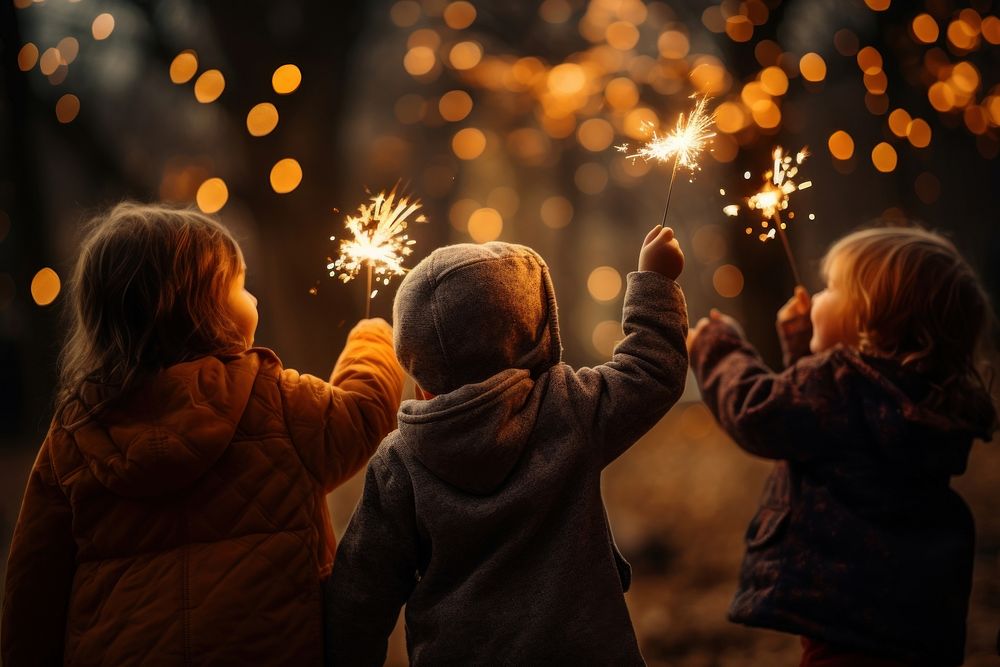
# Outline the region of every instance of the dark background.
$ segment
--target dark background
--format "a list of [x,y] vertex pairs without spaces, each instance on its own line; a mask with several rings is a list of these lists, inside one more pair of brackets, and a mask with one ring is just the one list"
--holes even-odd
[[[612,145],[641,143],[635,120],[650,115],[668,129],[698,91],[744,116],[742,128],[726,127],[693,175],[679,170],[668,215],[688,255],[682,282],[693,320],[716,306],[738,317],[769,360],[778,363],[773,315],[794,284],[779,242],[761,243],[743,230],[760,222],[744,210],[736,220],[721,213],[757,188],[775,145],[811,148],[800,177],[814,186],[792,197],[788,234],[807,287],[821,289],[818,263],[830,242],[863,224],[916,221],[949,234],[980,273],[990,294],[999,295],[1000,59],[996,1],[905,0],[809,0],[726,1],[548,0],[542,3],[477,1],[467,5],[439,0],[387,2],[251,2],[1,0],[0,22],[0,544],[4,555],[31,459],[47,428],[64,325],[61,292],[50,305],[37,305],[30,288],[37,273],[48,266],[64,280],[71,270],[85,220],[123,198],[193,202],[203,180],[222,177],[229,196],[218,216],[240,239],[248,266],[247,287],[260,298],[257,343],[274,348],[287,366],[322,375],[328,372],[351,324],[364,314],[364,279],[343,285],[326,274],[346,212],[397,181],[422,200],[429,223],[410,226],[415,262],[441,244],[472,241],[467,225],[471,211],[491,207],[503,218],[499,239],[530,245],[547,257],[559,295],[565,359],[574,366],[600,363],[611,352],[622,292],[600,301],[587,286],[595,267],[622,278],[633,268],[644,231],[659,221],[671,165],[630,164]],[[737,451],[713,425],[690,382],[683,401],[605,476],[613,525],[638,574],[629,600],[645,654],[653,665],[793,665],[795,638],[738,628],[724,622],[746,526],[768,466]],[[967,664],[1000,664],[989,656],[1000,619],[1000,518],[995,518],[1000,460],[992,444],[978,446],[960,489],[972,505],[981,531]],[[765,95],[762,109],[780,109],[780,122],[755,123],[752,103],[763,99],[754,83],[769,64],[781,67],[789,84],[782,94]],[[928,122],[932,141],[922,149],[892,131],[888,118],[895,108]],[[42,53],[71,36],[79,53],[48,75],[22,51],[30,42]],[[304,176],[293,192],[278,195],[269,184],[270,167],[286,156],[298,160]],[[281,119],[267,136],[252,137],[246,129],[247,112],[258,102],[273,102]],[[224,73],[225,91],[211,104],[195,100],[194,80],[208,68]],[[486,148],[472,160],[457,157],[453,137],[465,127],[482,131]],[[864,77],[855,53],[868,45],[880,52],[887,89]],[[199,74],[184,84],[171,82],[169,64],[185,49],[197,53]],[[357,479],[330,497],[338,530],[343,529],[359,490]],[[472,99],[472,112],[457,121],[442,118],[441,95],[462,90]],[[288,62],[302,70],[301,86],[279,96],[271,87],[272,72]],[[836,129],[850,133],[855,149],[848,160],[834,158],[827,141]],[[799,72],[800,58],[810,51],[826,62],[822,81],[807,81]],[[874,167],[871,150],[883,141],[895,149],[897,165],[885,174]],[[926,12],[940,28],[936,40],[926,44],[913,32],[913,19]],[[633,81],[635,103],[613,100],[607,84],[620,78]],[[67,123],[57,118],[57,103],[67,93],[78,97],[81,110]],[[389,317],[396,280],[374,297],[372,314]],[[114,16],[114,31],[96,40],[91,23],[103,12]],[[963,89],[952,66],[965,62],[975,69],[973,90]],[[451,47],[469,41],[482,56],[463,64]],[[554,202],[573,207],[567,225],[552,227]],[[570,71],[580,85],[567,94],[558,77]],[[434,62],[426,73],[418,65],[430,53]]]

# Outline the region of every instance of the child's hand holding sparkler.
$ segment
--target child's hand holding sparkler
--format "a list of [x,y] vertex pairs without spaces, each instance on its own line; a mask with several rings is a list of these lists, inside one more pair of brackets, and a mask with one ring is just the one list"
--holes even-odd
[[776,326],[783,354],[783,359],[785,366],[790,366],[798,359],[810,353],[809,345],[812,334],[812,326],[810,316],[812,303],[810,295],[802,285],[795,286],[794,296],[785,303],[778,311],[776,317]]
[[658,225],[647,234],[640,252],[638,266],[638,271],[655,271],[675,281],[684,268],[684,255],[677,241],[671,228]]
[[793,297],[788,300],[785,305],[781,307],[777,313],[776,322],[779,326],[781,325],[804,317],[808,319],[811,307],[811,299],[809,294],[803,286],[799,285],[795,287]]
[[696,325],[689,330],[687,338],[687,346],[689,353],[699,335],[712,323],[718,322],[728,327],[740,338],[746,338],[741,324],[734,318],[714,308],[711,309],[709,317],[704,317],[700,319]]

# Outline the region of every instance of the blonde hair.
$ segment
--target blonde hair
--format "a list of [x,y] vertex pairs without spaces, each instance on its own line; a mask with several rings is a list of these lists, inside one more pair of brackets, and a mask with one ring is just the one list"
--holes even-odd
[[125,202],[92,220],[69,284],[67,300],[69,331],[61,356],[57,416],[88,382],[103,386],[105,396],[115,397],[129,390],[144,375],[176,363],[212,354],[237,351],[246,346],[238,327],[224,307],[232,282],[244,268],[241,252],[232,235],[214,219],[194,210]]
[[829,284],[834,285],[846,295],[849,311],[859,334],[859,348],[864,352],[896,358],[905,365],[913,365],[942,385],[958,384],[985,387],[977,367],[993,318],[989,299],[975,273],[951,242],[939,234],[917,227],[886,227],[862,230],[848,235],[835,243],[823,259],[822,270]]

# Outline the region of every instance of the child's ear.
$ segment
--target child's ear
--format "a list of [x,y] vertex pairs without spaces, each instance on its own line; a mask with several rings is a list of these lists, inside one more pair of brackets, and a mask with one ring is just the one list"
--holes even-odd
[[414,390],[415,398],[418,400],[429,400],[435,397],[434,395],[424,390],[417,384],[414,384]]

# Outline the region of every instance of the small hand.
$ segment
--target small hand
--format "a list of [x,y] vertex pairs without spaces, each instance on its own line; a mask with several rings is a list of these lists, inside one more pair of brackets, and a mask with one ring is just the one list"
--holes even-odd
[[734,318],[714,308],[710,311],[710,320],[715,321],[722,322],[734,330],[740,338],[746,338],[741,324]]
[[686,340],[686,347],[690,355],[696,340],[710,323],[709,317],[701,317],[694,327],[689,328]]
[[811,309],[811,299],[809,294],[803,286],[800,285],[795,287],[794,294],[777,313],[776,320],[779,325],[802,317],[808,317]]
[[671,279],[676,279],[682,271],[684,266],[684,255],[677,241],[671,228],[658,225],[647,234],[640,252],[638,264],[638,271],[653,271],[661,274]]
[[701,318],[694,327],[689,329],[688,335],[686,340],[689,354],[696,340],[703,332],[712,322],[721,322],[735,331],[740,338],[746,338],[741,325],[736,319],[713,308],[708,318]]

